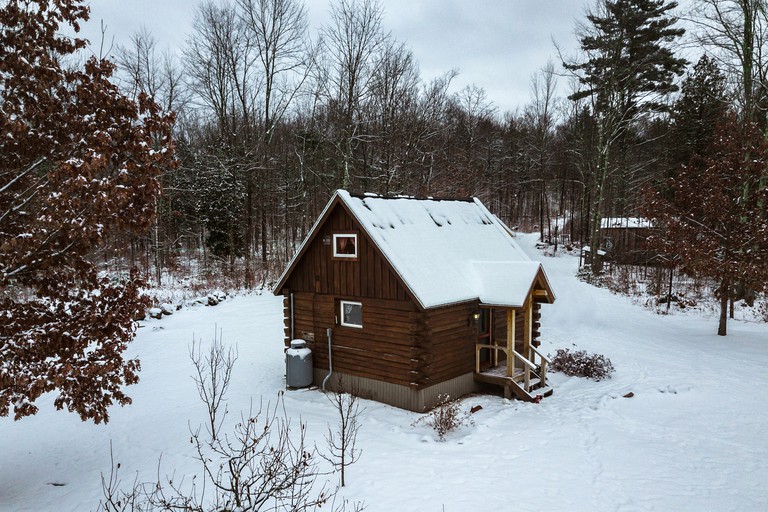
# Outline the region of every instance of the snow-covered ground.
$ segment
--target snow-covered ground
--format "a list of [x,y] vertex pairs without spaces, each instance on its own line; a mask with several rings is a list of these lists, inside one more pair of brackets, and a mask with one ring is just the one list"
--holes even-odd
[[[537,405],[484,396],[466,398],[464,408],[481,405],[471,424],[441,441],[423,424],[412,426],[419,415],[366,401],[358,443],[363,451],[360,461],[349,469],[343,497],[366,501],[369,511],[556,511],[652,510],[663,511],[768,511],[768,324],[730,321],[728,337],[717,337],[715,319],[656,315],[629,300],[575,280],[577,258],[566,256],[542,260],[557,295],[556,305],[542,307],[542,348],[547,352],[573,346],[609,356],[617,370],[612,379],[596,382],[554,374],[555,394]],[[42,404],[38,415],[18,422],[0,418],[0,511],[94,511],[101,497],[100,473],[110,471],[110,441],[126,485],[139,473],[139,480],[154,480],[161,455],[160,473],[180,477],[198,470],[189,438],[189,426],[201,423],[203,411],[194,386],[188,352],[193,336],[209,341],[218,326],[226,343],[238,345],[239,355],[229,399],[229,411],[247,410],[251,401],[272,400],[283,387],[282,302],[268,294],[237,297],[218,306],[186,309],[165,319],[146,321],[130,350],[142,360],[141,383],[128,389],[134,405],[113,409],[109,425],[84,424],[73,414],[54,411],[50,404]],[[310,437],[321,443],[328,424],[335,424],[334,410],[318,391],[288,391],[285,402],[289,414],[307,422]],[[536,259],[533,236],[521,235],[521,245]]]

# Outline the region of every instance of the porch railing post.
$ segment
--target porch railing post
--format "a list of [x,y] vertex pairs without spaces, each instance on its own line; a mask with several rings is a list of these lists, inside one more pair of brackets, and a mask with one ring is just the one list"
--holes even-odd
[[515,310],[511,308],[507,310],[507,352],[506,369],[507,377],[512,377],[514,374],[514,350],[515,328]]
[[532,302],[532,296],[530,296],[526,302],[524,308],[524,331],[523,348],[522,355],[531,361],[531,349],[530,351],[532,336],[532,309],[533,311]]

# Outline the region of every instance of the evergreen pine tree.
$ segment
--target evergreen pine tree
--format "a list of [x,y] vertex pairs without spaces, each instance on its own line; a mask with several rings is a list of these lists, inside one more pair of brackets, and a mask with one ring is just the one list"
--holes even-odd
[[681,95],[673,106],[672,115],[673,120],[672,135],[672,144],[675,149],[673,166],[689,163],[693,155],[707,156],[714,145],[716,128],[724,119],[728,111],[730,103],[726,91],[726,81],[717,64],[712,58],[705,55],[699,59],[681,85]]
[[589,23],[578,36],[585,59],[581,62],[563,64],[578,78],[581,88],[568,98],[575,100],[589,99],[597,121],[598,137],[591,194],[592,198],[590,225],[591,263],[593,271],[599,272],[603,266],[600,256],[600,231],[606,182],[613,169],[614,152],[619,146],[629,127],[643,114],[664,110],[663,96],[678,89],[672,80],[684,70],[685,60],[675,56],[669,45],[684,33],[684,29],[675,27],[677,19],[669,13],[678,3],[661,0],[599,0],[597,8],[587,16]]

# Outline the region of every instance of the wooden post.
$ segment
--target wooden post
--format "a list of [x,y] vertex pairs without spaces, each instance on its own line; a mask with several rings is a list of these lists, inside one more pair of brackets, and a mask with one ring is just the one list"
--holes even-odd
[[532,304],[532,297],[529,297],[524,308],[524,335],[523,354],[527,359],[531,360],[530,348],[532,336],[532,313],[533,309]]
[[[489,344],[493,345],[494,347],[498,345],[497,341],[494,336],[494,311],[491,307],[489,310]],[[493,358],[494,364],[493,362],[494,367],[498,367],[498,355],[499,351],[497,348],[493,350],[494,354]]]
[[476,360],[475,371],[476,373],[480,373],[480,348],[477,344],[476,347]]
[[512,377],[514,374],[514,356],[513,352],[514,350],[515,328],[515,310],[511,308],[507,310],[507,362],[506,360],[507,368],[507,377]]
[[[531,352],[530,348],[532,333],[532,296],[528,298],[524,307],[524,322],[523,345],[523,355],[529,362],[531,359]],[[525,375],[525,390],[530,392],[530,367],[526,364],[524,369]]]

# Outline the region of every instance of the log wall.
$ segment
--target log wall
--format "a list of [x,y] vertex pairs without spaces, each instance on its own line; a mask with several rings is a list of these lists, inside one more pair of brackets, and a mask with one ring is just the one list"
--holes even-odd
[[648,238],[653,234],[653,230],[649,228],[633,228],[618,227],[614,228],[603,228],[600,235],[605,239],[610,239],[612,246],[607,252],[612,261],[622,264],[639,265],[644,265],[653,262],[655,254],[650,248],[648,242]]
[[[424,329],[424,316],[411,302],[376,299],[356,298],[362,305],[362,328],[349,327],[338,325],[339,300],[337,296],[302,292],[294,292],[294,317],[295,335],[306,340],[313,351],[315,368],[329,369],[327,329],[331,329],[334,371],[366,378],[376,379],[414,388],[423,387],[426,383],[427,364],[428,358],[421,343]],[[286,325],[290,325],[287,318]]]
[[[334,371],[366,378],[382,380],[420,390],[474,371],[476,328],[470,321],[471,314],[478,307],[475,302],[423,311],[419,311],[410,301],[391,301],[379,299],[359,299],[363,306],[363,329],[336,325],[340,300],[330,295],[296,292],[294,296],[294,316],[295,336],[306,340],[313,351],[315,368],[329,369],[327,328],[331,328]],[[288,301],[286,296],[286,344],[289,336]]]
[[478,301],[443,307],[425,311],[425,326],[424,337],[419,341],[425,353],[430,354],[426,383],[432,385],[469,373],[474,372],[475,360],[475,346],[477,338],[477,326],[471,321],[471,317],[478,307]]
[[[507,331],[506,310],[497,308],[493,312],[493,337],[499,344],[504,345],[506,344]],[[524,310],[521,308],[515,310],[515,347],[518,352],[522,351],[525,323]],[[541,304],[534,301],[532,317],[533,321],[531,343],[537,348],[540,344],[540,322],[541,314],[540,312]]]

